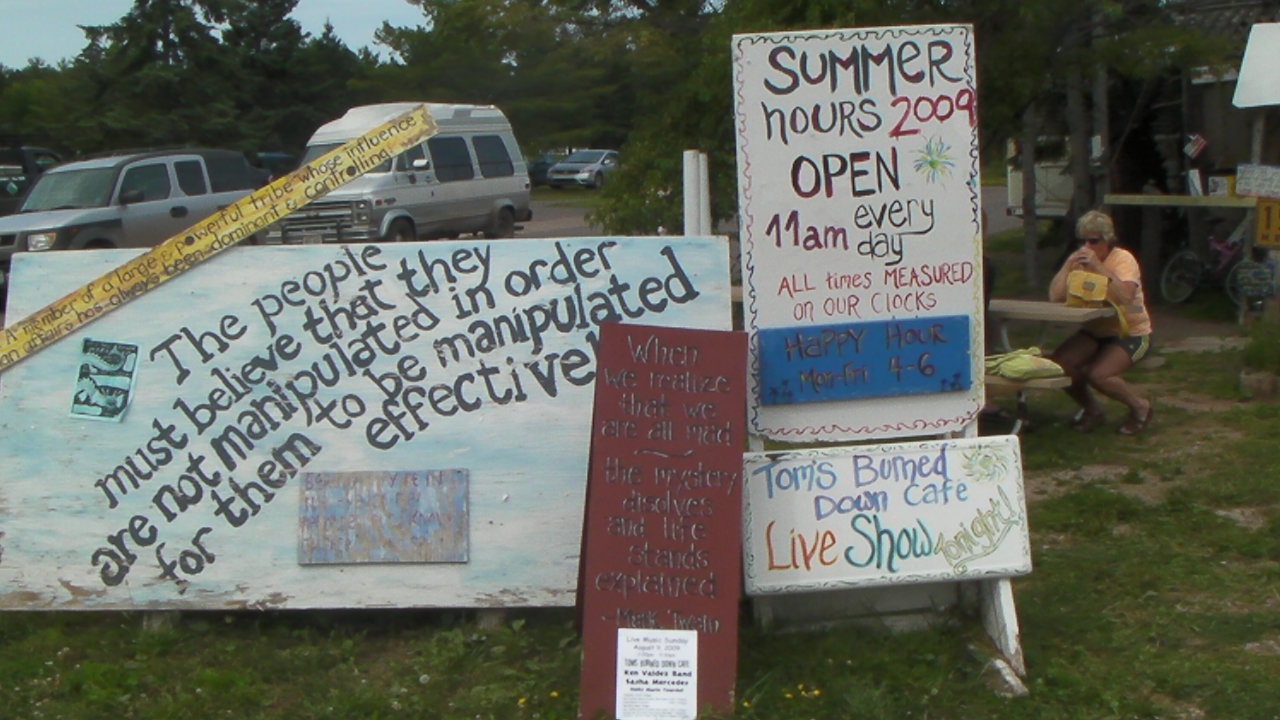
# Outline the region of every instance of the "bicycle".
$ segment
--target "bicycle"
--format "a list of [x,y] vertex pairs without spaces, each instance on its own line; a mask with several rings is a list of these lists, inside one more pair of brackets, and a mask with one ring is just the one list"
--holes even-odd
[[1163,267],[1160,278],[1160,290],[1162,298],[1168,303],[1177,304],[1185,302],[1202,286],[1216,285],[1222,287],[1234,305],[1242,303],[1240,263],[1243,258],[1245,246],[1242,232],[1238,230],[1226,238],[1220,238],[1215,234],[1210,236],[1208,246],[1212,258],[1206,259],[1187,243],[1170,257]]

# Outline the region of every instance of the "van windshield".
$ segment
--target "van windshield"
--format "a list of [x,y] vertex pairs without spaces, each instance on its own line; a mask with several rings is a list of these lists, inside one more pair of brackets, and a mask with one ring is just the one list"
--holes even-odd
[[[329,143],[309,146],[306,149],[302,159],[300,165],[305,165],[317,159],[327,153],[341,147],[342,143]],[[366,172],[371,173],[386,173],[391,171],[392,163],[392,159],[388,159]]]
[[20,212],[27,213],[61,209],[77,209],[106,206],[109,201],[115,169],[107,167],[44,173],[35,183],[22,206]]

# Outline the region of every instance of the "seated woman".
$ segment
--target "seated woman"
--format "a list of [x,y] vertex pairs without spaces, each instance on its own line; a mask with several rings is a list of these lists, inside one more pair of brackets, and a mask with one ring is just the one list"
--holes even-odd
[[1139,263],[1132,253],[1118,246],[1112,217],[1100,211],[1091,211],[1081,216],[1076,225],[1076,235],[1084,243],[1069,256],[1050,282],[1049,297],[1052,302],[1064,302],[1067,296],[1068,274],[1077,268],[1108,277],[1107,299],[1117,308],[1118,316],[1090,321],[1063,342],[1051,355],[1073,381],[1067,392],[1082,408],[1075,423],[1078,430],[1089,433],[1105,421],[1104,407],[1094,390],[1127,406],[1130,413],[1119,429],[1120,434],[1135,435],[1146,429],[1153,415],[1153,402],[1139,396],[1121,375],[1149,351],[1152,324],[1143,296]]

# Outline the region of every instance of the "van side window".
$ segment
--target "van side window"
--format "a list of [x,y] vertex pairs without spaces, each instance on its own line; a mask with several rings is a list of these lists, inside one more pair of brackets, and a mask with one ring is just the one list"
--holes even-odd
[[509,177],[514,175],[514,166],[510,155],[500,136],[494,135],[478,135],[473,140],[482,177],[488,178],[501,177]]
[[461,137],[441,137],[437,136],[428,139],[428,147],[432,158],[437,180],[441,182],[445,182],[474,179],[475,175],[470,155],[465,140]]
[[213,193],[219,193],[248,189],[255,189],[261,185],[262,177],[255,172],[243,155],[236,153],[211,153],[204,156]]
[[165,199],[169,197],[171,186],[166,165],[162,163],[151,164],[132,167],[125,172],[122,180],[120,189],[121,195],[127,192],[136,190],[142,192],[142,201],[151,201]]
[[174,167],[179,187],[185,195],[190,196],[204,195],[209,191],[206,183],[202,164],[196,160],[181,160],[175,162]]
[[412,163],[416,160],[426,159],[425,151],[422,145],[418,144],[407,149],[396,158],[396,171],[412,171],[414,168]]

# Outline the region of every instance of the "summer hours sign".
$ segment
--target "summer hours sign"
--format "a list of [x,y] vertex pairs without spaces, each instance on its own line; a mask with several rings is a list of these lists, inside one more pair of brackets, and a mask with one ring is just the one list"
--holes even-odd
[[[47,609],[571,606],[574,602],[591,425],[590,413],[600,323],[621,321],[724,330],[730,325],[727,255],[724,239],[577,238],[564,239],[236,248],[149,292],[7,371],[0,382],[0,454],[5,460],[0,492],[0,609]],[[88,253],[22,253],[15,260],[10,311],[18,316],[121,264],[129,250]],[[74,405],[115,419],[69,414]]]
[[[970,421],[981,405],[981,253],[976,94],[972,34],[969,26],[921,26],[735,36],[733,44],[745,315],[751,340],[750,419],[756,432],[773,437],[816,440],[865,439],[941,433],[958,429]],[[865,341],[838,343],[826,340],[855,337]]]
[[844,587],[1000,577],[1030,573],[1031,560],[1019,445],[1016,436],[992,437],[776,453],[749,453],[745,459],[744,569],[748,594],[764,594]]

